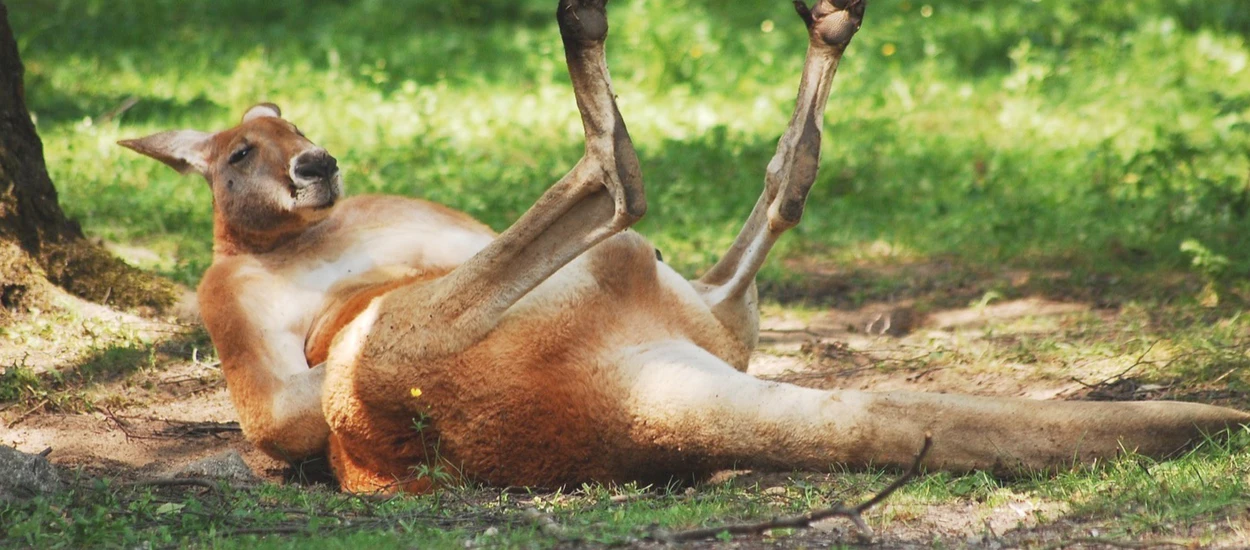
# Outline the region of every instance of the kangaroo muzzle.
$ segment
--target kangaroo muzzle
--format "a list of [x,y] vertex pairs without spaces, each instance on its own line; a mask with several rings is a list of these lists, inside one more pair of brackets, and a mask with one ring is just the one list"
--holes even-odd
[[339,171],[336,159],[323,149],[318,148],[301,154],[292,161],[290,172],[291,179],[297,189],[302,189],[310,185],[331,182]]

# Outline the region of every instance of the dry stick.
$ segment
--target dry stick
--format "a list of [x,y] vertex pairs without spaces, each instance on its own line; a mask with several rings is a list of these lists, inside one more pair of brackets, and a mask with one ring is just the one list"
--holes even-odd
[[158,432],[160,436],[175,437],[195,437],[209,435],[216,437],[219,433],[233,433],[242,431],[238,422],[193,422],[164,420],[164,422],[171,425]]
[[[1158,370],[1163,371],[1178,361],[1200,355],[1203,350],[1212,353],[1216,353],[1229,350],[1238,350],[1246,348],[1246,342],[1240,340],[1227,346],[1218,346],[1201,350],[1192,350],[1181,353],[1167,360],[1160,365],[1158,361],[1148,361],[1143,358],[1160,342],[1155,341],[1141,354],[1133,364],[1119,373],[1100,381],[1091,384],[1072,376],[1071,380],[1087,388],[1098,388],[1110,382],[1121,380],[1132,370],[1142,365],[1159,365]],[[1208,383],[1213,384],[1218,383],[1237,369],[1233,369]]]
[[851,521],[863,537],[868,538],[872,537],[872,530],[862,518],[862,513],[881,502],[919,474],[921,464],[931,447],[932,441],[931,434],[926,433],[923,444],[909,469],[884,489],[868,500],[854,507],[849,508],[839,504],[823,509],[796,516],[777,518],[769,521],[750,524],[735,524],[670,533],[656,532],[651,538],[664,542],[686,542],[707,539],[723,533],[734,535],[755,535],[771,529],[786,528],[808,528],[815,522],[834,517],[844,517]]
[[[101,407],[100,411],[120,429],[121,429],[128,439],[166,439],[186,437],[212,436],[216,437],[220,433],[242,432],[238,422],[189,421],[171,420],[160,419],[148,416],[132,416],[120,415],[106,407]],[[150,422],[160,422],[169,425],[159,431],[146,434],[142,434],[133,430],[133,425],[127,420],[140,420]]]
[[126,485],[133,488],[154,487],[168,487],[191,486],[208,489],[212,492],[220,494],[224,487],[233,491],[248,492],[257,488],[260,484],[252,483],[230,483],[223,479],[215,478],[183,477],[171,477],[169,478],[156,478],[137,481]]
[[191,374],[171,378],[160,381],[157,384],[162,386],[180,384],[188,382],[198,382],[206,385],[214,383],[218,381],[217,377],[210,375],[199,375]]
[[[1157,370],[1161,372],[1166,370],[1172,365],[1178,361],[1200,355],[1197,350],[1191,350],[1175,356],[1160,364],[1156,361],[1146,361],[1140,360],[1125,371],[1096,383],[1091,384],[1083,381],[1075,377],[1069,379],[1079,384],[1088,389],[1097,390],[1113,380],[1117,382],[1122,381],[1125,374],[1130,370],[1143,364],[1158,365]],[[1218,351],[1237,347],[1237,343],[1236,345],[1214,348]],[[1166,386],[1165,390],[1172,386]]]
[[263,535],[284,534],[290,535],[295,534],[308,534],[312,532],[308,527],[301,525],[277,525],[279,526],[261,527],[249,527],[236,529],[224,532],[223,536]]
[[808,328],[798,329],[775,329],[763,328],[758,331],[764,333],[789,334],[802,334],[818,338],[823,338],[826,336]]
[[219,492],[220,488],[218,483],[206,479],[198,478],[159,478],[140,481],[130,484],[131,487],[139,488],[144,487],[166,487],[189,486],[201,487],[209,490],[213,492]]
[[46,406],[49,402],[49,398],[44,398],[33,407],[19,415],[12,421],[7,424],[10,428],[17,425],[23,421],[28,417]]
[[1046,546],[1041,550],[1057,550],[1078,545],[1096,545],[1109,546],[1117,548],[1136,549],[1144,549],[1168,546],[1190,547],[1191,543],[1179,541],[1166,540],[1141,542],[1123,541],[1102,537],[1082,537],[1059,541]]
[[1144,359],[1154,348],[1161,340],[1156,340],[1149,345],[1137,358],[1131,365],[1112,377],[1102,381],[1098,385],[1104,384],[1114,379],[1122,379],[1131,371],[1144,364],[1154,362],[1145,361]]
[[131,424],[113,413],[108,407],[101,407],[102,413],[118,427],[123,433],[127,441],[134,439],[160,439],[150,435],[144,435],[133,432]]
[[1217,384],[1223,380],[1239,368],[1235,367],[1230,369],[1218,377],[1212,380],[1209,384],[1213,385]]

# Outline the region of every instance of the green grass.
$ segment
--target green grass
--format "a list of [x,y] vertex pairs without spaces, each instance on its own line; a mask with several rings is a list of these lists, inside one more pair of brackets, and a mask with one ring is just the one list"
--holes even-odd
[[[805,220],[772,261],[765,280],[782,279],[784,258],[885,262],[948,258],[970,265],[1061,266],[1106,273],[1188,269],[1194,257],[1207,259],[1195,269],[1225,278],[1243,276],[1250,264],[1250,251],[1238,241],[1250,228],[1250,46],[1250,15],[1235,2],[1139,2],[1128,8],[1073,0],[990,2],[933,5],[885,0],[874,2],[841,70],[827,118],[823,169]],[[278,1],[259,8],[251,2],[18,0],[9,2],[28,71],[28,95],[64,205],[95,236],[149,246],[172,260],[162,269],[192,284],[209,261],[210,205],[206,186],[114,146],[114,140],[177,127],[225,128],[255,101],[276,100],[306,132],[341,158],[351,192],[384,192],[427,197],[465,210],[499,229],[506,226],[576,159],[580,149],[578,125],[548,1],[478,2],[468,6],[416,0],[390,2]],[[804,45],[801,26],[784,1],[728,6],[699,0],[614,2],[610,60],[624,113],[642,158],[652,210],[639,227],[687,274],[709,264],[726,245],[758,193],[763,168],[789,115]],[[139,102],[119,116],[106,116],[131,96]]]
[[[586,486],[574,491],[539,494],[507,493],[461,486],[431,496],[382,498],[345,495],[316,488],[265,485],[252,488],[141,487],[102,480],[79,480],[68,493],[0,505],[0,545],[54,548],[160,546],[230,548],[406,548],[418,541],[421,548],[461,548],[473,546],[550,548],[570,544],[615,545],[644,540],[659,533],[801,513],[841,502],[857,502],[884,488],[893,475],[881,472],[799,477],[769,488],[757,482],[732,480],[693,489]],[[910,509],[953,501],[998,504],[1011,501],[1069,503],[1059,517],[1105,526],[1104,534],[1125,538],[1174,533],[1225,517],[1250,503],[1245,450],[1250,434],[1241,432],[1228,439],[1212,440],[1173,461],[1159,463],[1131,455],[1108,464],[1080,468],[1054,476],[1004,482],[980,473],[961,476],[938,474],[920,478],[866,517],[879,530],[905,521]],[[810,543],[809,532],[778,530],[767,537],[781,542]]]
[[[852,306],[913,296],[921,311],[1037,294],[1119,308],[1115,322],[1076,319],[1037,333],[1005,327],[989,353],[946,349],[933,361],[1073,365],[1108,357],[1126,368],[1146,350],[1133,375],[1182,388],[1221,382],[1245,396],[1250,323],[1244,315],[1250,289],[1250,12],[1241,0],[1146,0],[1125,4],[1068,0],[931,3],[908,0],[874,0],[840,70],[825,124],[824,163],[803,223],[780,246],[762,275],[766,299]],[[269,100],[341,160],[349,193],[394,193],[446,202],[502,230],[575,161],[581,149],[579,124],[551,13],[555,2],[488,0],[463,4],[417,0],[204,0],[7,0],[26,68],[27,96],[63,206],[91,235],[158,253],[144,264],[193,285],[210,261],[211,204],[206,185],[113,145],[116,140],[176,128],[219,129],[231,126],[250,104]],[[0,507],[0,545],[76,546],[196,545],[215,546],[433,547],[557,545],[519,510],[538,507],[581,540],[606,543],[637,537],[653,522],[670,529],[794,512],[879,489],[888,477],[876,471],[787,482],[782,499],[751,486],[709,486],[616,504],[605,487],[540,497],[468,490],[469,505],[449,495],[379,503],[293,486],[208,494],[90,484],[71,493]],[[622,109],[642,161],[651,209],[638,228],[662,249],[667,262],[690,275],[711,264],[727,246],[760,190],[762,174],[792,105],[805,39],[788,1],[613,0],[609,58]],[[1023,498],[1066,503],[1065,515],[1107,523],[1116,535],[1137,536],[1234,516],[1247,505],[1245,433],[1158,465],[1135,458],[1045,478],[1007,482],[980,475],[927,477],[900,493],[891,507]],[[14,365],[0,375],[0,401],[43,399],[62,383]],[[88,361],[72,387],[146,365],[147,343]],[[295,525],[297,534],[257,541],[234,530]],[[1014,285],[1001,274],[1016,269],[1036,274],[1026,285]]]

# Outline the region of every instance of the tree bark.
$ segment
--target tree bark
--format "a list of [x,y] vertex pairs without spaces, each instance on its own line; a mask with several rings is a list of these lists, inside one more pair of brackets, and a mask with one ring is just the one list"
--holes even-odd
[[8,23],[7,8],[0,1],[0,238],[15,240],[31,254],[38,255],[47,243],[56,243],[82,238],[81,230],[64,215],[57,201],[57,194],[44,165],[42,145],[26,106],[23,82],[24,69],[20,60],[14,35]]
[[0,308],[16,308],[31,297],[27,294],[41,277],[87,299],[127,308],[141,306],[163,310],[176,299],[176,288],[169,282],[131,267],[84,238],[79,225],[65,215],[58,203],[56,190],[47,172],[41,142],[25,102],[24,72],[13,31],[9,24],[7,7],[0,1]]

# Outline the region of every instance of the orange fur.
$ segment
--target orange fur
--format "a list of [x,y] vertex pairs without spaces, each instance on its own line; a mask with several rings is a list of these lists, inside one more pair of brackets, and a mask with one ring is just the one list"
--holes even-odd
[[[332,391],[325,404],[336,435],[351,434],[331,441],[332,453],[371,457],[372,463],[340,463],[340,480],[348,490],[376,490],[377,471],[387,480],[437,456],[453,472],[493,485],[520,485],[554,487],[588,481],[664,480],[680,470],[695,476],[711,467],[694,468],[695,461],[633,437],[632,422],[620,401],[625,392],[600,350],[665,338],[690,337],[731,357],[741,353],[741,346],[703,306],[686,296],[685,304],[659,282],[653,247],[636,234],[626,233],[604,242],[538,289],[501,320],[485,339],[453,357],[428,362],[412,361],[389,328],[375,322],[364,348],[349,345],[331,352],[330,362],[349,382],[336,377],[331,386],[353,388],[349,395]],[[390,295],[378,297],[380,316],[406,314],[402,293],[422,291],[418,285],[395,288]],[[429,415],[432,427],[418,436],[410,423],[394,420]],[[432,447],[412,446],[411,441],[423,437]]]
[[408,270],[398,273],[385,270],[380,270],[338,284],[330,292],[330,299],[313,323],[305,348],[305,356],[309,365],[317,365],[326,361],[333,339],[343,328],[360,314],[374,299],[400,287],[432,279],[445,274],[445,272],[422,273]]

